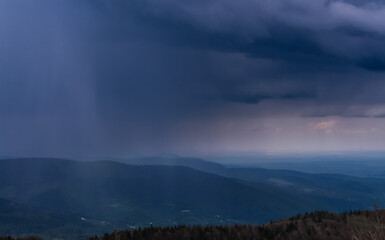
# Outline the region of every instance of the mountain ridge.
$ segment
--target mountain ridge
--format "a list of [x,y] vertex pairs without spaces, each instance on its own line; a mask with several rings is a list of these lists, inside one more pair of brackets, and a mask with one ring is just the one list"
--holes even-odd
[[[262,224],[270,221],[318,209],[340,212],[356,209],[369,209],[373,202],[381,200],[379,196],[383,192],[375,192],[382,187],[372,186],[376,183],[371,180],[341,176],[327,175],[321,178],[317,175],[305,174],[294,172],[271,171],[263,169],[240,170],[228,168],[232,175],[223,176],[182,166],[138,166],[105,160],[86,162],[62,159],[23,158],[19,159],[0,160],[0,197],[12,201],[60,214],[68,212],[82,218],[90,220],[90,223],[101,224],[106,230],[124,229],[130,226],[172,226],[181,224],[204,225]],[[316,190],[307,192],[302,189],[311,185]],[[0,232],[3,236],[8,232]],[[358,180],[363,181],[360,186]],[[339,191],[345,187],[344,191]]]

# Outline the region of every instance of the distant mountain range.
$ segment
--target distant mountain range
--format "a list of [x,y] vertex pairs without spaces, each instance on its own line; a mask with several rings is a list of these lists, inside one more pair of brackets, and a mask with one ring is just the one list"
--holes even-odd
[[365,157],[354,157],[324,158],[320,157],[318,158],[314,158],[307,161],[303,159],[295,161],[274,161],[256,162],[252,164],[246,164],[250,167],[259,167],[271,169],[280,169],[295,170],[303,172],[312,173],[320,173],[341,174],[354,176],[361,177],[368,177],[385,178],[385,164],[384,157],[373,157],[369,158]]
[[[308,194],[312,196],[323,197],[331,197],[334,201],[338,199],[347,200],[351,203],[362,203],[361,209],[366,209],[371,208],[374,201],[380,204],[385,203],[385,199],[383,195],[385,192],[384,179],[380,178],[360,177],[337,174],[329,174],[331,173],[321,174],[317,173],[313,174],[291,170],[275,169],[269,169],[257,167],[243,167],[239,166],[233,167],[229,167],[216,163],[197,158],[176,158],[148,157],[146,158],[136,158],[117,160],[125,163],[135,165],[156,165],[179,166],[186,166],[197,170],[214,174],[234,179],[238,179],[254,183],[263,183],[274,186],[294,192],[299,195]],[[348,203],[348,210],[355,207]],[[309,166],[312,163],[304,163],[305,166]]]
[[[151,158],[120,160],[126,163],[107,161],[83,162],[60,159],[49,159],[26,158],[0,160],[0,197],[5,204],[0,204],[0,212],[4,213],[2,217],[6,219],[19,212],[25,212],[26,216],[40,215],[49,222],[40,221],[41,229],[30,233],[55,236],[63,229],[72,229],[72,233],[64,239],[79,239],[87,235],[98,234],[102,231],[108,231],[154,225],[161,226],[183,224],[233,224],[252,223],[259,224],[313,210],[326,210],[340,212],[353,209],[370,209],[375,201],[381,206],[384,202],[385,180],[325,174],[309,174],[285,170],[271,170],[259,168],[231,168],[199,159]],[[0,228],[0,235],[28,233],[28,224],[22,222],[30,218],[16,217],[4,228]],[[8,211],[10,206],[6,200],[18,207],[13,211]],[[50,223],[58,222],[54,227]],[[23,227],[27,231],[18,231]],[[53,229],[60,230],[48,232]]]

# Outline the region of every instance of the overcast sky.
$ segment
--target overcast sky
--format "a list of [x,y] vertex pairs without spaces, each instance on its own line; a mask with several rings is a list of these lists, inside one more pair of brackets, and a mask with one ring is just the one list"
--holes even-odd
[[344,1],[325,0],[66,0],[0,0],[0,155],[41,156],[124,156],[135,153],[150,154],[166,153],[185,154],[284,151],[298,152],[315,151],[385,150],[385,1],[348,0]]

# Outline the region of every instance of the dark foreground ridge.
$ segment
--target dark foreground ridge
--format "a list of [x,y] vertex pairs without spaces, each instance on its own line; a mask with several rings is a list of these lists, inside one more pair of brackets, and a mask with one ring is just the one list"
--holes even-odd
[[[385,239],[385,210],[379,210],[376,206],[374,211],[352,211],[340,214],[331,213],[326,211],[318,211],[297,216],[262,225],[234,225],[188,226],[184,225],[164,227],[154,227],[131,229],[123,231],[116,231],[110,234],[106,234],[89,238],[88,240],[193,240],[197,239],[202,240],[306,240],[310,239],[317,240],[375,240]],[[3,236],[0,240],[43,240],[43,238],[36,237],[18,238],[14,238],[7,236]]]
[[262,225],[243,225],[221,226],[189,226],[159,227],[154,227],[134,229],[123,231],[117,231],[103,236],[90,238],[89,240],[143,240],[141,239],[152,240],[181,240],[179,239],[192,240],[198,239],[203,240],[211,240],[215,239],[220,240],[253,240],[257,239],[266,240],[302,240],[312,239],[319,240],[323,239],[334,240],[348,240],[355,239],[359,240],[374,239],[385,239],[385,210],[377,210],[373,211],[357,211],[339,214],[330,213],[325,211],[318,211],[310,214],[298,215],[294,217],[277,221]]

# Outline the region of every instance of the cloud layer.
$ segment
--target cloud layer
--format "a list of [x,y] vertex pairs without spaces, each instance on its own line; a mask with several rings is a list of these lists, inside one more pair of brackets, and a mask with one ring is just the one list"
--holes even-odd
[[[182,152],[294,150],[382,149],[385,109],[385,80],[385,6],[383,1],[283,0],[244,0],[240,1],[222,0],[197,1],[185,0],[120,0],[116,1],[96,0],[54,2],[46,0],[39,0],[31,2],[6,0],[0,2],[0,34],[5,37],[0,38],[0,130],[3,134],[0,140],[0,154],[27,155],[122,155],[134,152],[154,153],[161,152]],[[365,144],[359,146],[359,140],[365,140]],[[361,138],[351,139],[353,133]]]

